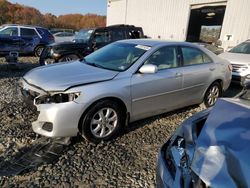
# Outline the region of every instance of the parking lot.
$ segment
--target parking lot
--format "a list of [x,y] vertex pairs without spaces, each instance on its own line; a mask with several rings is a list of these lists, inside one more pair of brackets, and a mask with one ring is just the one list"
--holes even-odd
[[[155,172],[157,156],[159,150],[161,146],[170,136],[183,121],[197,112],[203,109],[197,105],[136,122],[130,125],[117,139],[107,142],[94,145],[80,138],[74,139],[74,141],[65,151],[58,161],[48,164],[33,168],[17,176],[11,177],[0,177],[0,187],[34,187],[38,186],[45,187],[55,186],[59,183],[64,187],[155,187]],[[31,128],[31,122],[36,119],[37,113],[33,110],[27,107],[23,101],[18,87],[17,86],[19,78],[30,69],[37,66],[36,62],[39,61],[35,58],[21,58],[21,61],[27,64],[13,68],[6,65],[4,59],[0,59],[1,72],[0,73],[0,110],[1,114],[0,123],[0,162],[6,160],[10,160],[21,151],[25,148],[27,149],[32,143],[41,138],[33,132]],[[231,97],[237,94],[241,88],[236,86],[231,86],[225,95]]]

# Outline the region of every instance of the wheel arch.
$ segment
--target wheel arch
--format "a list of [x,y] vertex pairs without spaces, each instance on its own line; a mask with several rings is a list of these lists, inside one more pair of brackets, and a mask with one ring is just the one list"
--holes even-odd
[[126,115],[126,120],[128,123],[128,119],[130,115],[130,112],[129,114],[128,109],[124,101],[121,99],[117,97],[109,96],[111,97],[107,97],[101,98],[97,100],[92,103],[83,111],[81,116],[78,122],[78,129],[79,131],[82,125],[82,122],[85,116],[92,107],[96,104],[101,101],[108,100],[116,102],[120,105],[121,105],[122,109],[122,112],[123,110],[125,117]]
[[218,83],[220,84],[222,92],[223,92],[223,80],[219,78],[215,80],[207,87],[208,88],[204,91],[203,96],[203,100],[204,98],[206,93],[210,87],[212,85],[217,82]]

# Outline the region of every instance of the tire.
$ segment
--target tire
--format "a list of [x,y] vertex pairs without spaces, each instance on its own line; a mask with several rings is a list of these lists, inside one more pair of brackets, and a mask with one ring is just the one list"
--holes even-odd
[[40,45],[38,46],[34,49],[34,54],[36,57],[40,57],[45,47],[45,46]]
[[207,108],[214,106],[214,105],[216,102],[218,98],[222,96],[222,87],[220,83],[216,82],[214,82],[214,83],[210,85],[210,86],[207,90],[205,94],[204,99],[202,106],[206,107]]
[[81,122],[80,121],[79,131],[82,136],[89,141],[96,144],[102,141],[106,141],[111,139],[118,135],[121,131],[125,124],[125,113],[119,106],[119,104],[113,101],[109,100],[104,100],[99,102],[98,102],[92,106],[84,116]]
[[77,60],[79,59],[78,55],[72,54],[68,54],[70,55],[66,55],[60,58],[59,61],[60,62],[67,62]]
[[49,47],[45,47],[39,59],[39,62],[41,66],[49,64],[45,62],[49,59],[52,59],[49,54],[50,54],[50,52],[51,48]]

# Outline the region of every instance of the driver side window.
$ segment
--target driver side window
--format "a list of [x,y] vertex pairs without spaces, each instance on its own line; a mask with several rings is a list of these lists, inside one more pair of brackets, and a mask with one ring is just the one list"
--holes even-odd
[[9,27],[11,28],[7,28],[1,31],[0,33],[1,35],[12,36],[18,36],[18,28],[14,27]]
[[153,53],[145,63],[146,64],[152,64],[157,66],[158,68],[158,70],[162,70],[172,68],[178,67],[177,52],[176,47],[164,47],[160,49]]

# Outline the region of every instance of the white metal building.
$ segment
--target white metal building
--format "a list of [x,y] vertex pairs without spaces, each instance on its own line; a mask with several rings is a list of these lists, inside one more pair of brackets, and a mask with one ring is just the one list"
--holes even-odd
[[152,38],[159,38],[169,40],[187,41],[198,40],[201,34],[201,28],[203,27],[210,26],[210,28],[219,28],[218,38],[222,41],[222,46],[225,48],[231,47],[247,39],[250,39],[250,0],[108,0],[107,11],[107,25],[122,24],[129,24],[143,27],[144,34]]

